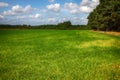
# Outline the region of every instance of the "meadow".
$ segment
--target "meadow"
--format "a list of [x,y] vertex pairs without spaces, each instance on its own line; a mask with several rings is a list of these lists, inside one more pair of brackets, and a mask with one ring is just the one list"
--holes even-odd
[[0,80],[120,80],[120,36],[116,36],[102,33],[95,32],[88,30],[0,30]]

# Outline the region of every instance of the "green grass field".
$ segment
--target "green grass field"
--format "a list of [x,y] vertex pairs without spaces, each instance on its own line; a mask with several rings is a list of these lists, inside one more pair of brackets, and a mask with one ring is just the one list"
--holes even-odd
[[87,30],[0,30],[0,80],[120,80],[120,36],[116,36],[105,34],[95,32]]

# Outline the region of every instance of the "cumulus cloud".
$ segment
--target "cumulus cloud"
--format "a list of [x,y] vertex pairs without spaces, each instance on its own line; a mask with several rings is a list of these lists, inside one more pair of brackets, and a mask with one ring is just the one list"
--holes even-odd
[[80,9],[81,12],[88,13],[94,10],[93,9],[93,8],[86,6],[81,6]]
[[7,16],[13,15],[22,14],[29,13],[33,10],[35,10],[35,8],[32,8],[31,5],[27,5],[26,7],[23,7],[19,5],[14,5],[16,6],[13,6],[11,10],[5,11],[2,13],[5,15],[9,15]]
[[50,2],[54,2],[54,0],[47,0]]
[[22,10],[26,13],[28,13],[32,11],[32,10],[36,10],[36,8],[32,8],[31,5],[28,5]]
[[4,19],[4,16],[0,15],[0,19]]
[[62,17],[58,19],[58,23],[62,23],[63,22],[68,21],[70,20],[65,17]]
[[61,20],[66,21],[67,19],[65,17]]
[[81,8],[80,6],[80,11],[87,13],[91,13],[89,12],[93,11],[93,8],[94,10],[99,3],[99,0],[90,0],[92,1],[88,0],[82,0],[81,5],[80,3]]
[[76,3],[69,2],[71,3],[65,3],[64,6],[65,8],[70,9],[75,9],[79,7]]
[[27,17],[25,16],[18,16],[15,18],[19,19],[23,19]]
[[[72,23],[73,24],[87,24],[88,21],[85,16],[86,16],[92,11],[94,10],[99,3],[99,0],[82,0],[81,3],[77,4],[79,3],[67,2],[63,4],[61,2],[61,5],[58,3],[47,5],[46,4],[45,8],[39,9],[39,12],[38,9],[34,8],[30,5],[23,6],[21,5],[15,5],[11,7],[11,9],[8,8],[9,10],[4,11],[0,13],[0,17],[1,21],[0,22],[3,23],[2,21],[6,19],[6,20],[8,19],[10,20],[6,22],[8,22],[13,23],[10,21],[15,21],[15,22],[15,23],[12,24],[14,24],[23,23],[28,23],[32,25],[35,24],[57,24],[57,23],[70,20]],[[47,0],[51,3],[55,1],[56,0]],[[4,6],[0,4],[0,7],[6,7],[9,5]],[[69,12],[67,15],[66,12]],[[83,16],[83,18],[79,17],[82,16]],[[17,22],[18,23],[16,23],[16,20]],[[42,13],[42,17],[41,15]],[[4,23],[6,23],[5,21]],[[86,13],[88,14],[85,14]]]
[[99,0],[81,0],[83,1],[79,4],[74,3],[70,2],[71,3],[66,3],[64,4],[64,8],[68,10],[69,12],[73,14],[77,14],[81,12],[86,13],[91,13],[89,12],[93,11],[93,8],[94,10],[99,3]]
[[99,0],[90,0],[92,1],[88,0],[82,0],[81,5],[84,6],[88,6],[92,8],[94,8],[99,4]]
[[19,13],[20,11],[20,13],[24,11],[23,7],[19,5],[16,5],[12,7],[12,11],[15,12]]
[[35,9],[30,6],[32,5],[28,5],[25,7],[23,7],[19,5],[16,5],[12,7],[12,11],[18,13],[28,13],[33,10]]
[[88,19],[79,17],[73,17],[73,19],[71,20],[73,24],[82,24],[86,25],[88,21]]
[[64,4],[64,8],[72,14],[76,14],[79,13],[79,5],[78,5],[75,3],[69,2],[71,3],[66,3]]
[[79,10],[78,9],[74,9],[69,12],[72,14],[78,14],[79,12]]
[[15,11],[10,10],[6,11],[5,12],[4,10],[3,15],[7,16],[5,15],[9,16],[17,14],[14,12]]
[[7,7],[8,5],[8,3],[2,2],[0,2],[0,7]]
[[38,13],[34,15],[29,15],[30,18],[40,18],[41,16],[41,14],[38,14]]
[[75,3],[69,2],[71,3],[65,3],[64,6],[65,9],[70,10],[68,11],[72,14],[76,14],[79,13],[78,7],[79,9],[79,7],[80,6]]
[[55,4],[48,5],[46,6],[48,10],[56,12],[59,12],[60,10],[60,4],[57,3]]
[[48,22],[55,22],[57,20],[54,18],[48,18]]

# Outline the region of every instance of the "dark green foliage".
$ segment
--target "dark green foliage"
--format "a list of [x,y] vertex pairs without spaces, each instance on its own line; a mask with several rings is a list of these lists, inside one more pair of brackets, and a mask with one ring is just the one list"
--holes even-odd
[[59,27],[61,29],[68,29],[72,26],[70,21],[65,21],[67,22],[60,23],[56,26]]
[[7,25],[9,24],[5,25],[7,24],[2,24],[1,26],[0,24],[0,29],[29,29],[33,27],[29,25],[27,25],[23,24],[25,25]]
[[22,25],[0,25],[0,29],[51,29],[64,30],[88,30],[89,28],[85,25],[72,25],[70,21],[65,21],[67,22],[60,23],[57,25],[41,25],[37,26],[25,25],[26,24]]
[[88,27],[89,25],[92,29],[96,30],[111,31],[120,31],[120,6],[119,8],[120,4],[120,1],[118,0],[100,0],[100,4],[95,8],[97,9],[93,9],[95,10],[89,14],[91,15],[88,16],[89,21],[88,22]]

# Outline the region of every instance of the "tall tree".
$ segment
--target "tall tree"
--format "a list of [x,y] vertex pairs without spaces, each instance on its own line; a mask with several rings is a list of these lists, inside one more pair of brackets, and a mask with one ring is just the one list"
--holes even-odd
[[97,30],[112,31],[112,30],[115,31],[120,31],[120,6],[119,8],[120,4],[120,1],[118,0],[100,0],[100,4],[96,7],[97,8],[93,10],[93,13],[92,11],[88,17],[89,22],[88,20],[88,27],[89,25],[92,29]]

